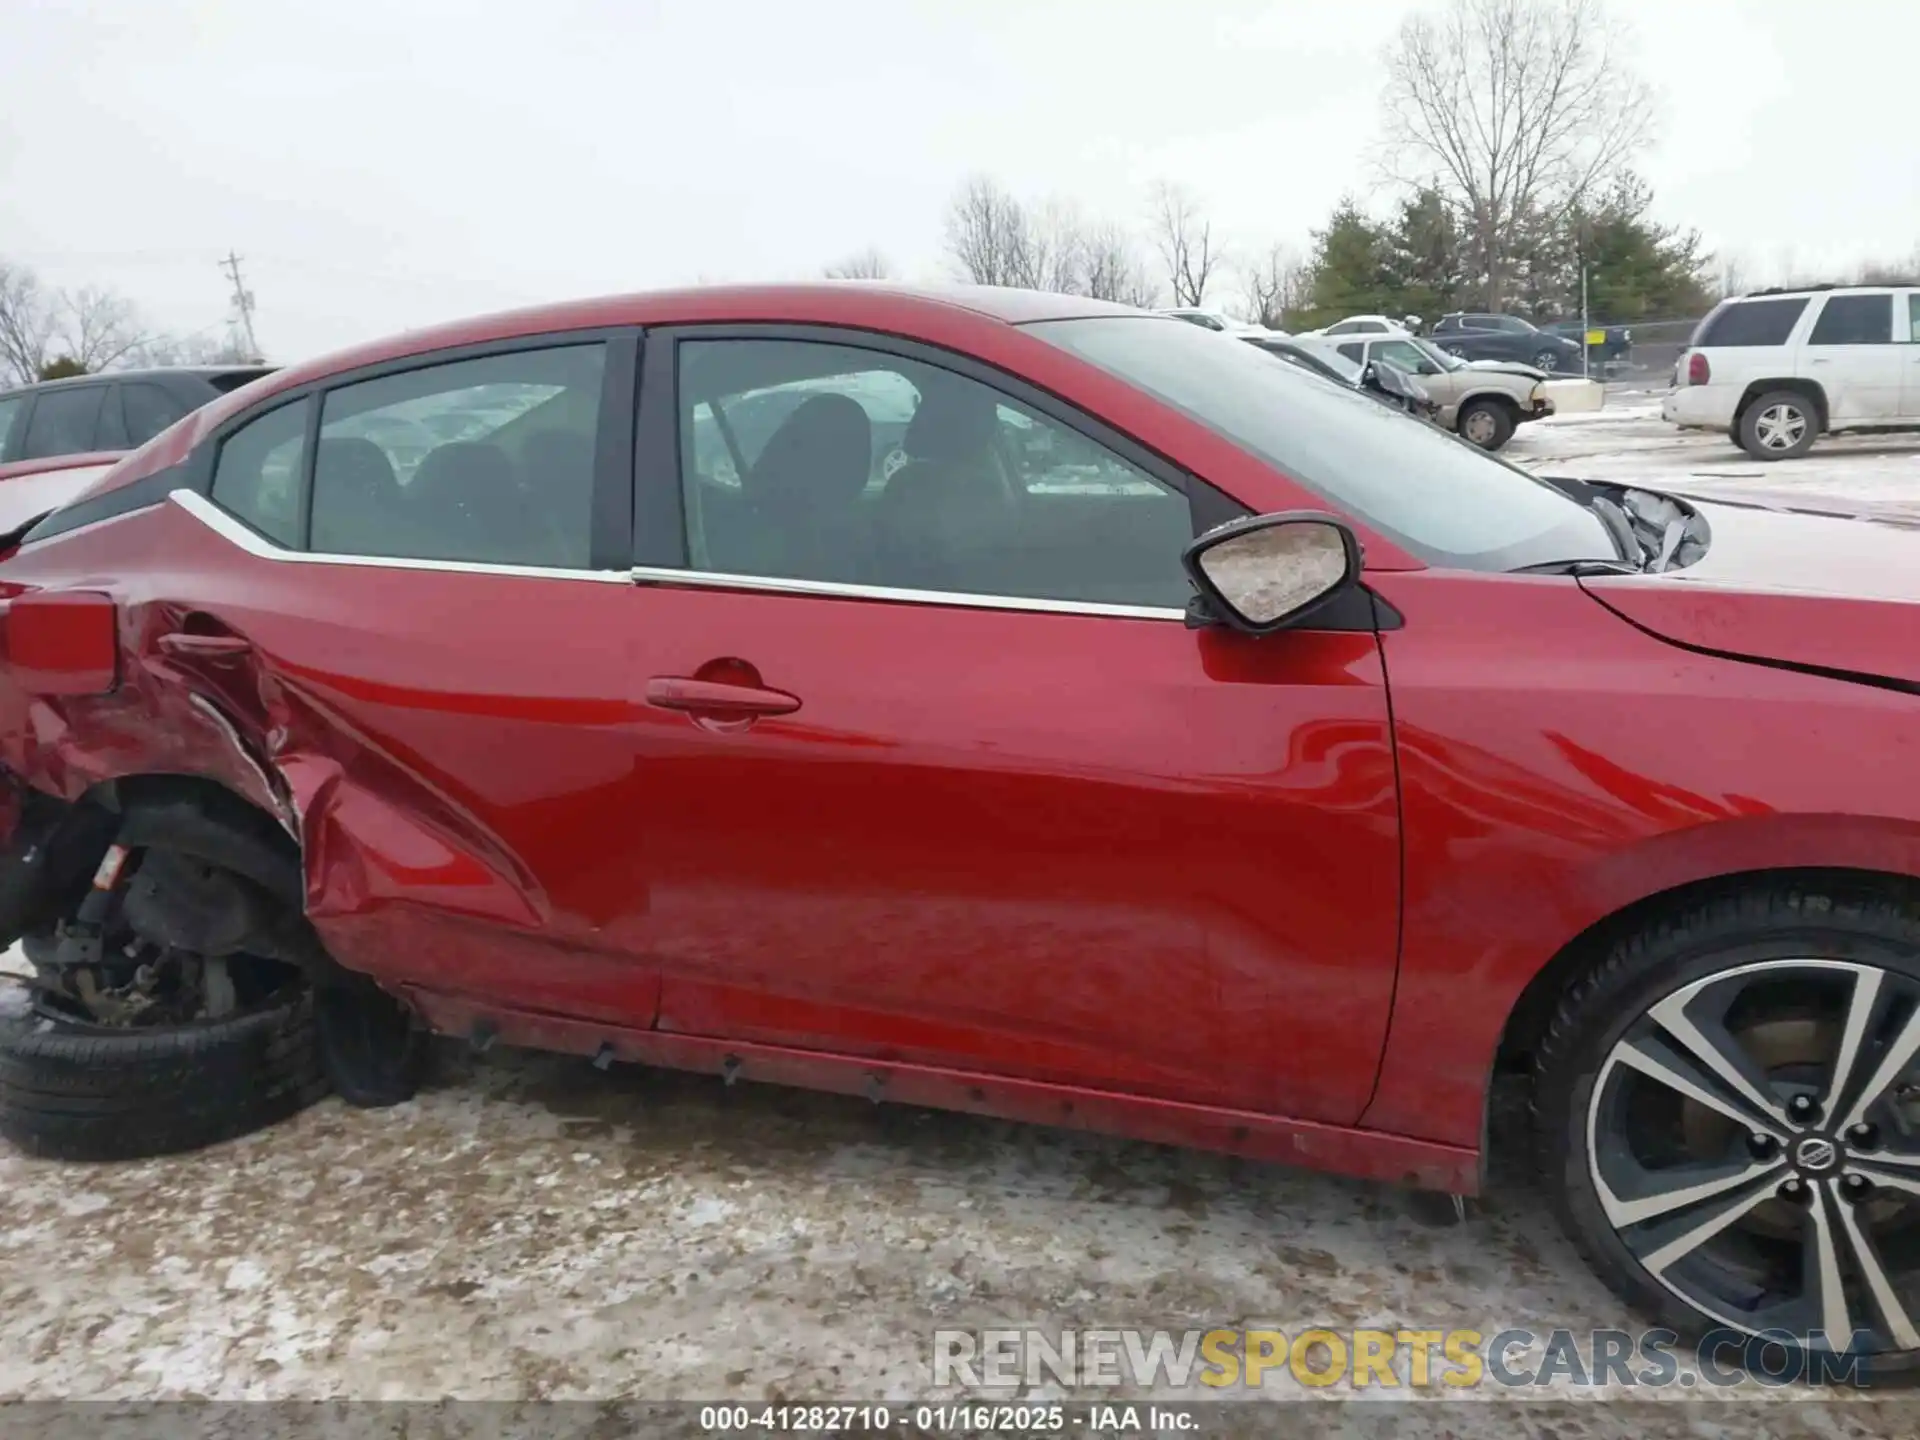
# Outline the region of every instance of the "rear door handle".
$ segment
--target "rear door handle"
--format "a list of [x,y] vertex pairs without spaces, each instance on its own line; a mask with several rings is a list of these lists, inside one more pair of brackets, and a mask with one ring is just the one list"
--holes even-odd
[[250,642],[238,636],[201,634],[188,632],[171,632],[160,635],[157,642],[160,649],[171,655],[204,658],[237,656],[248,653],[252,648]]
[[655,707],[719,719],[741,719],[789,714],[799,710],[801,703],[798,697],[774,689],[681,677],[655,677],[647,682],[645,696],[647,703]]

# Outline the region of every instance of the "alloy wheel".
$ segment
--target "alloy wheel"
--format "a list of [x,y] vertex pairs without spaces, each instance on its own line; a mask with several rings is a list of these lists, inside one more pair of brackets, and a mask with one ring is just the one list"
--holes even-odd
[[1783,403],[1770,406],[1761,412],[1755,422],[1755,435],[1760,445],[1768,450],[1783,451],[1792,449],[1806,433],[1807,423],[1804,413],[1793,406]]
[[1587,1160],[1600,1207],[1621,1243],[1653,1280],[1705,1316],[1749,1334],[1812,1335],[1808,1348],[1876,1354],[1920,1349],[1920,1135],[1908,1110],[1909,1074],[1920,1054],[1920,981],[1875,965],[1827,959],[1780,959],[1739,966],[1687,984],[1648,1007],[1616,1040],[1596,1073],[1586,1117]]
[[1545,372],[1552,373],[1557,371],[1559,358],[1556,352],[1549,350],[1543,350],[1535,356],[1535,367]]

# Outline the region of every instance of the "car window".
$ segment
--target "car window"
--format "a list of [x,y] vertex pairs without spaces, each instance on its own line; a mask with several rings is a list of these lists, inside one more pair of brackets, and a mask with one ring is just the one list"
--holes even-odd
[[[1915,293],[1908,296],[1908,339],[1910,343],[1920,343],[1920,293]],[[4,446],[4,422],[0,422],[0,446]],[[0,448],[0,455],[5,451]]]
[[1326,333],[1330,335],[1341,335],[1351,333],[1360,328],[1357,322],[1347,320],[1343,320],[1327,327]]
[[1810,346],[1892,343],[1893,313],[1893,296],[1889,293],[1875,294],[1834,294],[1827,297],[1807,342]]
[[335,388],[325,394],[314,467],[311,549],[323,553],[579,569],[590,564],[592,495],[605,347],[593,344],[524,350],[419,368]]
[[1430,363],[1420,349],[1408,340],[1386,340],[1375,343],[1372,354],[1377,358],[1382,358],[1412,373],[1418,373]]
[[[925,362],[848,345],[782,340],[688,341],[679,346],[682,478],[691,563],[703,571],[1020,599],[1179,608],[1191,593],[1179,560],[1193,533],[1187,498],[1099,443],[990,386]],[[1249,346],[1169,317],[1166,323],[1206,345]],[[776,422],[766,425],[768,395],[784,395]],[[749,416],[751,439],[736,432],[736,415]]]
[[1337,347],[1342,356],[1358,364],[1363,364],[1366,357],[1366,347],[1364,343],[1356,342],[1344,343]]
[[1357,324],[1355,328],[1358,332],[1373,334],[1381,334],[1386,333],[1388,328],[1384,323],[1375,321],[1364,321]]
[[1767,347],[1785,345],[1807,304],[1807,296],[1726,302],[1707,316],[1690,342],[1690,348]]
[[9,397],[0,397],[0,464],[16,458],[13,433],[19,419],[25,412],[29,397],[23,394]]
[[220,445],[211,492],[213,501],[282,547],[297,547],[300,528],[300,486],[308,406],[298,401],[268,412],[229,435]]
[[40,393],[32,414],[19,458],[35,459],[87,452],[93,449],[96,424],[107,386],[97,384],[46,390]]
[[1419,424],[1355,391],[1311,383],[1286,367],[1266,365],[1240,344],[1227,343],[1146,317],[1119,316],[1042,322],[1024,327],[1205,424],[1287,477],[1434,564],[1495,571],[1570,559],[1616,559],[1620,553],[1595,513],[1558,490],[1429,425]]
[[141,445],[170,426],[189,412],[189,407],[158,386],[146,383],[128,382],[120,387],[128,443],[132,446]]
[[125,387],[117,384],[108,388],[98,414],[92,449],[99,451],[123,451],[130,448],[127,430],[122,411],[122,394]]

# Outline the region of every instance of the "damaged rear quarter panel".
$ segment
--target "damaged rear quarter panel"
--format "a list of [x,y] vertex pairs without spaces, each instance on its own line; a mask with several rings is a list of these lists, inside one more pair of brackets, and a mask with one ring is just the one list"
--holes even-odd
[[[634,772],[623,585],[586,580],[269,559],[246,552],[171,501],[31,546],[5,563],[7,588],[97,588],[116,599],[123,661],[120,688],[106,697],[47,699],[0,683],[0,760],[36,787],[72,800],[100,782],[153,773],[212,778],[281,820],[302,844],[308,913],[338,961],[394,984],[410,981],[484,994],[508,989],[578,1011],[650,1021],[658,983],[635,966],[647,898],[633,819],[642,803]],[[169,654],[160,639],[181,632],[245,642],[240,654]]]

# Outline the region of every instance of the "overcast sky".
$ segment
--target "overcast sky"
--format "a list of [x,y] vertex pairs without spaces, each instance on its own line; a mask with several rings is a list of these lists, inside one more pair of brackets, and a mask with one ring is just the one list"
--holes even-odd
[[[1305,238],[1344,191],[1386,203],[1362,152],[1375,137],[1382,50],[1411,0],[396,0],[9,0],[0,37],[0,257],[31,265],[50,283],[118,288],[156,325],[217,332],[227,308],[219,255],[241,253],[265,349],[281,361],[441,318],[555,298],[689,282],[810,276],[840,255],[873,243],[908,277],[940,277],[942,210],[969,172],[989,173],[1022,194],[1070,196],[1089,211],[1136,223],[1155,179],[1186,184],[1241,252]],[[1920,243],[1920,7],[1886,0],[1607,0],[1638,30],[1643,70],[1663,96],[1659,143],[1643,162],[1665,220],[1696,226],[1754,274],[1910,255]]]

